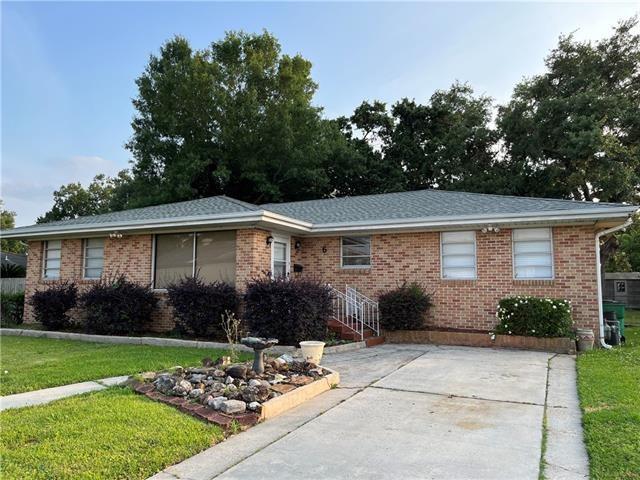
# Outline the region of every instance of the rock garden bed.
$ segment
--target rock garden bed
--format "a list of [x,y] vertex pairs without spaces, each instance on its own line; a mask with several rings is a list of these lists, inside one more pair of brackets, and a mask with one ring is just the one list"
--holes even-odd
[[295,406],[316,395],[331,388],[339,382],[338,374],[326,368],[304,361],[295,359],[286,353],[277,358],[265,359],[264,372],[259,374],[252,370],[251,362],[232,364],[227,364],[224,356],[215,362],[204,358],[202,367],[192,368],[175,367],[165,372],[148,372],[131,379],[131,386],[137,392],[150,398],[176,407],[184,412],[227,429],[246,428]]

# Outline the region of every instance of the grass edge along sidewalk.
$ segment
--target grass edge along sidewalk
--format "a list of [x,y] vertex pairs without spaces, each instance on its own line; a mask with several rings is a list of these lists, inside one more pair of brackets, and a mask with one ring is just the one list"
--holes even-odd
[[[131,345],[109,344],[27,337],[0,336],[0,392],[2,396],[115,376],[128,375],[150,370],[156,371],[178,365],[199,365],[204,356],[214,358],[228,354],[225,350],[176,347],[161,347],[145,345]],[[241,353],[241,359],[248,358],[249,354]]]
[[583,417],[584,435],[590,462],[591,479],[623,479],[627,480],[640,479],[640,403],[638,396],[640,385],[640,310],[627,310],[626,315],[626,345],[607,351],[600,349],[578,356],[578,386]]
[[225,437],[218,426],[205,423],[158,402],[151,401],[125,387],[112,387],[106,390],[75,396],[44,405],[0,412],[0,454],[3,460],[0,469],[2,479],[97,478],[117,478],[144,479],[217,443]]

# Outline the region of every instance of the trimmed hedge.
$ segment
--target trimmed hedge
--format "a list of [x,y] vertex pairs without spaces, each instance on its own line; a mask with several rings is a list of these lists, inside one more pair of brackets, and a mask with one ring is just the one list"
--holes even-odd
[[51,285],[47,289],[36,291],[29,300],[34,309],[34,314],[37,321],[43,325],[46,329],[53,330],[65,329],[71,325],[71,320],[67,313],[70,309],[75,307],[77,303],[77,288],[75,284],[70,282],[62,282]]
[[571,305],[569,301],[560,299],[542,298],[530,296],[517,296],[502,299],[499,303],[496,315],[499,322],[495,329],[495,333],[502,334],[541,337],[569,337],[573,335],[573,322],[571,314]]
[[239,297],[234,287],[223,282],[206,283],[198,277],[186,277],[167,286],[169,301],[173,308],[176,318],[176,327],[179,332],[185,332],[200,337],[213,337],[217,339],[224,339],[225,335],[222,326],[222,316],[227,312],[238,314]]
[[248,283],[244,299],[245,303],[244,318],[247,323],[252,335],[277,338],[284,345],[297,345],[300,341],[315,340],[324,340],[327,335],[327,323],[331,316],[333,308],[331,291],[329,287],[318,282],[306,279],[265,278],[254,280]]
[[157,300],[149,286],[143,286],[128,280],[123,274],[113,278],[104,278],[89,288],[80,298],[80,303],[85,311],[84,325],[87,332],[101,334],[133,334],[143,332],[157,304]]
[[428,309],[433,305],[431,295],[426,293],[424,289],[418,284],[414,282],[409,284],[405,282],[399,287],[380,295],[378,301],[379,301],[380,323],[382,328],[386,330],[418,330],[424,328],[424,322]]
[[23,291],[19,293],[1,294],[0,297],[0,326],[5,327],[22,324],[23,322],[23,318],[25,295]]

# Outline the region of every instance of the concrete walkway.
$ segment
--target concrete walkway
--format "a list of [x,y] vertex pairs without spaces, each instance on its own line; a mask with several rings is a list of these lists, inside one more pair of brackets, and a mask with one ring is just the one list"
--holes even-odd
[[547,478],[587,479],[588,465],[580,427],[580,416],[575,389],[575,366],[573,357],[534,352],[417,345],[386,345],[381,347],[325,357],[324,364],[341,372],[341,387],[324,394],[301,406],[238,435],[152,477],[156,480],[180,479],[189,480],[269,478],[289,479],[310,478],[340,478],[537,479],[539,474],[544,414],[546,410],[548,428],[546,464]]
[[129,378],[128,376],[120,376],[66,385],[0,397],[0,411],[8,409],[44,404],[56,400],[93,391],[102,390],[110,386],[121,384]]

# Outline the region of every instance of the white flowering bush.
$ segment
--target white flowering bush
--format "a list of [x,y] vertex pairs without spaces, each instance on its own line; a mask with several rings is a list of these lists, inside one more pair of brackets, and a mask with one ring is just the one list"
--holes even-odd
[[568,337],[573,335],[573,323],[571,311],[571,303],[567,300],[535,297],[531,296],[516,296],[502,299],[499,303],[496,314],[498,322],[494,332],[499,334],[544,337]]

